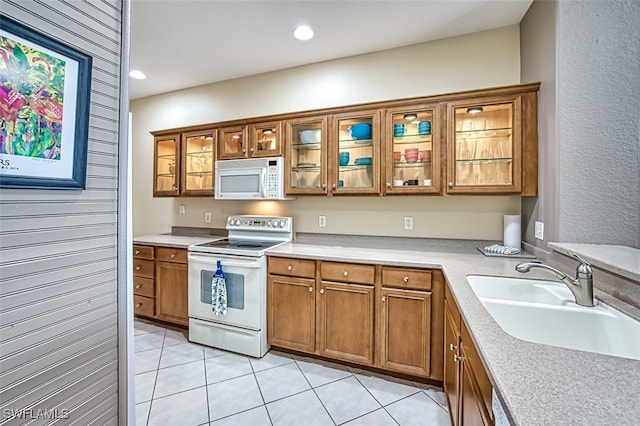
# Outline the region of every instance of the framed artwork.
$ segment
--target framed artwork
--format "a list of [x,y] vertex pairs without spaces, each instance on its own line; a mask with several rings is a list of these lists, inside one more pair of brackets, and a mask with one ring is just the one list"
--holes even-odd
[[0,111],[2,115],[0,123],[0,187],[7,188],[75,189],[85,189],[92,60],[89,56],[18,22],[0,14]]

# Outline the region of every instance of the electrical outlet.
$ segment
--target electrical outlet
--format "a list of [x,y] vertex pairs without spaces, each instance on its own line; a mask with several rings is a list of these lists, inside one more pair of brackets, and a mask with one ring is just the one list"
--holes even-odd
[[319,215],[318,218],[319,219],[318,224],[319,227],[326,227],[326,216],[324,215]]
[[180,204],[179,207],[179,214],[181,215],[185,215],[186,213],[186,206],[184,204]]
[[210,223],[212,219],[212,213],[210,212],[205,212],[204,219],[206,223]]
[[544,224],[545,223],[536,221],[534,231],[534,235],[536,239],[543,240],[544,238]]
[[404,217],[404,229],[407,230],[412,230],[413,228],[413,217],[407,216],[408,217]]

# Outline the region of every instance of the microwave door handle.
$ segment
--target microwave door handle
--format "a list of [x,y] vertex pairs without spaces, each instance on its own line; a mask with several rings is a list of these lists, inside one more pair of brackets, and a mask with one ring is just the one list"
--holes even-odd
[[261,198],[264,199],[266,198],[266,191],[267,183],[266,174],[266,170],[267,169],[263,168],[261,170],[261,178],[262,182],[261,189]]

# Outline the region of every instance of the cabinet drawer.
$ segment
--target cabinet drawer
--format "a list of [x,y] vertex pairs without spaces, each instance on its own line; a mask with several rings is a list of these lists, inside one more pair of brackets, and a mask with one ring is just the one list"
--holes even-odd
[[425,270],[409,269],[403,268],[383,267],[382,272],[382,285],[388,287],[404,288],[408,289],[425,290],[431,290],[432,275],[431,271]]
[[154,299],[152,298],[136,295],[134,295],[134,314],[137,315],[149,317],[154,317]]
[[135,276],[133,278],[133,291],[135,295],[150,297],[154,297],[155,293],[154,288],[154,279],[150,278],[143,278]]
[[133,257],[137,259],[146,259],[153,260],[154,258],[154,247],[151,246],[135,245],[133,247]]
[[315,278],[315,261],[313,260],[294,259],[274,257],[268,257],[268,273],[276,275],[292,276],[308,278]]
[[159,261],[175,262],[182,263],[187,263],[187,250],[185,249],[170,248],[164,247],[156,247],[156,260]]
[[154,278],[154,260],[147,260],[133,259],[133,276],[139,277]]
[[367,265],[343,263],[331,262],[322,262],[321,267],[321,279],[329,281],[346,282],[366,284],[373,285],[375,276],[375,265]]

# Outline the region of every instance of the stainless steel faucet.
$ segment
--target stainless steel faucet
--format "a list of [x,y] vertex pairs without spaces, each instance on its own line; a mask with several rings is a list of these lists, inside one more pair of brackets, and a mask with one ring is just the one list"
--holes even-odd
[[533,268],[538,268],[549,271],[551,273],[569,288],[573,295],[577,304],[586,307],[591,307],[595,306],[593,295],[593,283],[592,270],[590,264],[573,252],[566,253],[576,258],[581,263],[577,266],[576,273],[576,279],[572,279],[564,273],[550,266],[538,261],[521,263],[515,266],[516,271],[523,273],[527,273]]

